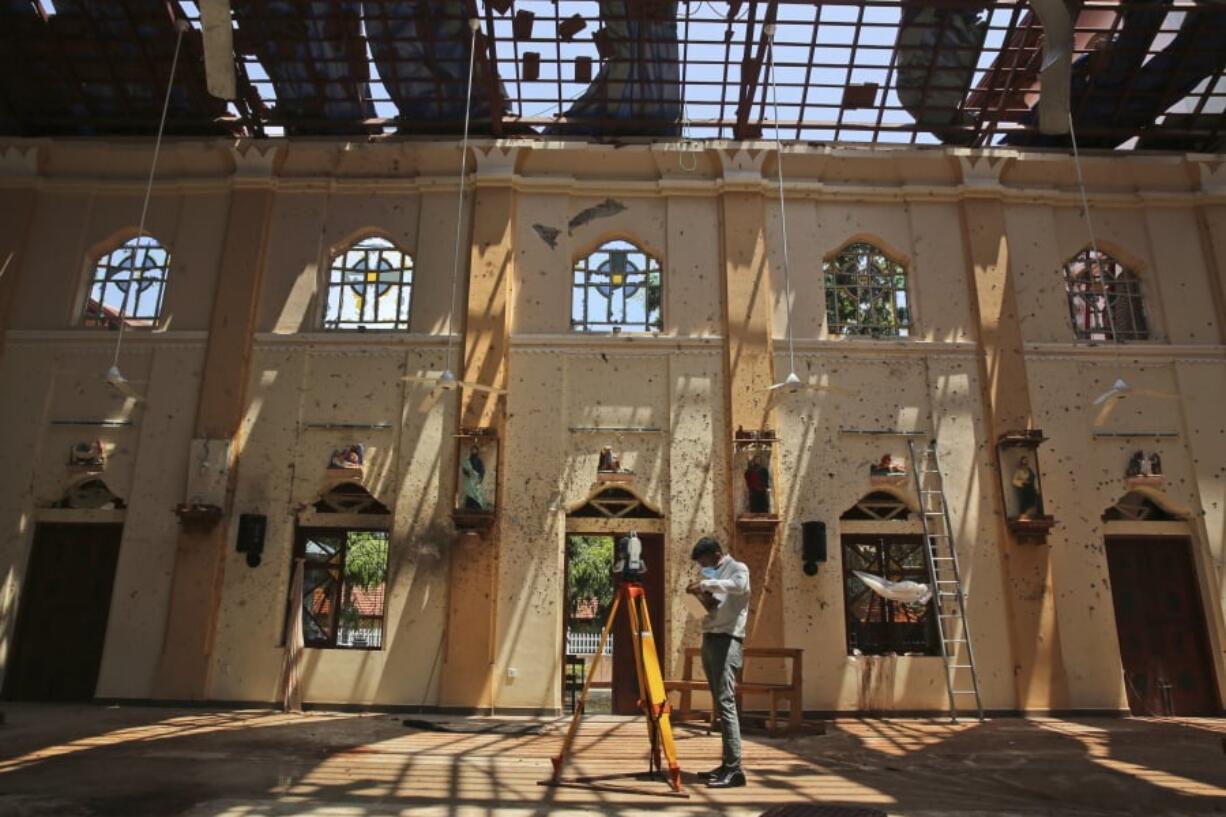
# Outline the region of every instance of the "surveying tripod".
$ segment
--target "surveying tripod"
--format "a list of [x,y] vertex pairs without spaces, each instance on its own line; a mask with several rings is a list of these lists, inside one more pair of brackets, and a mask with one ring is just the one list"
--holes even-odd
[[638,704],[646,717],[650,742],[649,775],[662,775],[661,754],[668,760],[667,780],[673,793],[684,795],[681,785],[681,770],[678,763],[669,715],[671,709],[664,686],[656,646],[649,615],[645,590],[639,582],[623,580],[618,586],[607,619],[560,751],[552,760],[553,774],[550,780],[541,782],[546,785],[590,785],[590,780],[563,781],[562,773],[573,746],[574,739],[586,705],[589,691],[619,609],[624,605],[630,621],[630,638],[634,653],[639,695]]

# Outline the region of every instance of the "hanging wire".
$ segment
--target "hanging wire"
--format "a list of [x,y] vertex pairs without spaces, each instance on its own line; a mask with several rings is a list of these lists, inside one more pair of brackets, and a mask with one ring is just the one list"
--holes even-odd
[[130,279],[122,301],[119,318],[119,328],[111,368],[117,367],[127,322],[128,297],[136,287],[141,275],[141,271],[136,262],[145,232],[145,225],[157,166],[174,83],[183,35],[190,25],[184,20],[177,20],[176,25],[178,32],[165,96],[151,165],[147,181],[133,254],[133,274],[136,279]]
[[453,258],[453,270],[452,285],[447,324],[447,349],[444,370],[450,371],[451,356],[454,343],[453,322],[458,285],[463,222],[463,216],[471,108],[477,32],[480,27],[480,20],[474,17],[468,20],[471,31],[469,68],[468,73],[464,126],[463,130],[456,224],[456,234]]
[[776,27],[772,22],[763,28],[768,40],[767,56],[768,60],[768,72],[771,89],[775,123],[775,136],[777,155],[777,173],[782,239],[783,262],[787,324],[787,334],[789,361],[789,375],[795,373],[795,360],[792,315],[792,300],[790,282],[790,271],[783,176],[781,128],[774,63],[774,40]]
[[[1119,339],[1115,326],[1109,296],[1108,298],[1105,276],[1092,220],[1079,154],[1073,116],[1070,109],[1068,119],[1070,136],[1079,191],[1093,255],[1093,267],[1089,270],[1092,284],[1096,269],[1098,277],[1104,282],[1104,307],[1103,312],[1114,344],[1119,345]],[[1087,300],[1086,309],[1092,309]],[[1096,297],[1091,288],[1090,295]]]

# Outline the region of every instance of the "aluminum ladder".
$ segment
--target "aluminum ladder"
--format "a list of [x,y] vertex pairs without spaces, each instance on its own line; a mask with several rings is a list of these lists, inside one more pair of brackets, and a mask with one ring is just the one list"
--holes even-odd
[[944,665],[951,720],[956,722],[958,718],[958,700],[972,695],[979,720],[985,721],[969,623],[966,614],[966,597],[961,578],[958,558],[935,440],[918,450],[914,440],[908,440],[913,477],[918,498],[924,535],[924,550],[935,603],[937,631]]

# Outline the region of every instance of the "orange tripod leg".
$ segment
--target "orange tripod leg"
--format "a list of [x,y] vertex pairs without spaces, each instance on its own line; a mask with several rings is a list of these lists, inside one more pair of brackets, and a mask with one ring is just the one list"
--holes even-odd
[[606,623],[602,631],[597,649],[587,675],[561,748],[558,754],[552,758],[553,772],[552,780],[555,784],[560,780],[566,759],[570,752],[585,707],[592,682],[602,657],[620,605],[626,593],[624,587],[619,587],[612,602]]

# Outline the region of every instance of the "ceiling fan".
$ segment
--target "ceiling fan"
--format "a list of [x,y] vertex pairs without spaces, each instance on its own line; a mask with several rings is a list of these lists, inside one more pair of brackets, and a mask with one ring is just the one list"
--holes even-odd
[[[847,390],[820,384],[810,384],[803,381],[797,374],[794,348],[787,224],[786,218],[782,156],[781,130],[778,126],[775,131],[778,189],[781,225],[789,365],[789,371],[784,380],[766,387],[766,391],[793,394],[801,390],[850,392]],[[768,61],[768,73],[775,115],[775,121],[780,123],[778,106],[777,89],[773,60],[774,38],[776,28],[773,22],[764,26],[764,32],[768,39],[767,57]]]
[[477,17],[472,17],[468,21],[471,32],[465,115],[461,152],[461,165],[458,185],[459,189],[456,222],[456,236],[453,257],[452,291],[448,314],[446,364],[437,376],[403,376],[402,381],[429,384],[446,391],[469,390],[498,395],[506,394],[506,389],[475,382],[460,380],[450,368],[454,338],[452,327],[459,273],[461,248],[468,147],[477,34],[481,24]]
[[1095,398],[1092,403],[1093,406],[1102,406],[1094,421],[1094,427],[1102,426],[1120,401],[1129,396],[1145,397],[1160,399],[1178,399],[1178,395],[1153,389],[1139,389],[1132,386],[1121,378],[1117,378],[1110,388]]
[[145,381],[129,381],[122,373],[117,365],[113,365],[107,369],[103,381],[112,389],[123,397],[139,403],[145,400],[144,396],[136,390],[135,383]]
[[506,394],[506,389],[478,383],[459,380],[450,369],[445,369],[436,376],[406,376],[401,378],[402,381],[417,383],[428,384],[446,391],[464,389],[494,394]]
[[766,387],[766,391],[777,392],[784,394],[795,394],[802,390],[815,391],[823,391],[846,394],[854,394],[854,390],[826,384],[805,382],[792,370],[782,382]]

